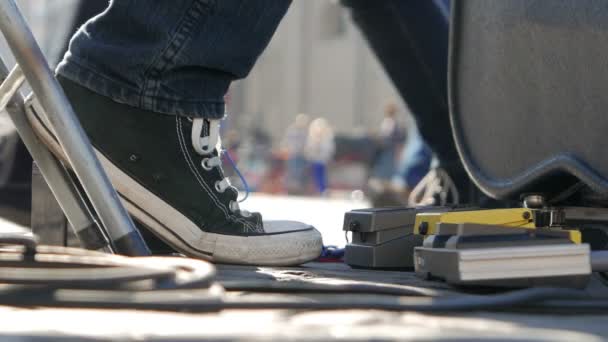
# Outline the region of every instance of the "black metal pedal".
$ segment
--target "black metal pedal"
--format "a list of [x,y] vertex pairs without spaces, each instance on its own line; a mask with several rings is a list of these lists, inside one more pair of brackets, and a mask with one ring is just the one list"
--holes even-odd
[[353,210],[345,214],[343,230],[352,233],[352,240],[345,248],[345,262],[352,267],[359,268],[388,269],[410,269],[414,268],[413,253],[413,248],[422,245],[423,237],[414,233],[414,227],[416,215],[421,212],[438,212],[447,211],[452,208],[446,207],[414,208],[374,208]]

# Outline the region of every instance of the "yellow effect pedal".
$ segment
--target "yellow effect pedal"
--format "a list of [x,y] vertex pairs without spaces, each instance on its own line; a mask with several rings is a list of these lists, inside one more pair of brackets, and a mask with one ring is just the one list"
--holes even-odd
[[[416,215],[414,226],[414,233],[425,236],[435,235],[440,224],[472,224],[489,225],[497,227],[528,229],[535,229],[543,227],[552,227],[552,229],[563,230],[559,225],[560,210],[552,210],[521,208],[516,208],[512,209],[494,209],[438,212],[420,213]],[[581,235],[579,231],[575,229],[566,229],[573,243],[581,243]]]

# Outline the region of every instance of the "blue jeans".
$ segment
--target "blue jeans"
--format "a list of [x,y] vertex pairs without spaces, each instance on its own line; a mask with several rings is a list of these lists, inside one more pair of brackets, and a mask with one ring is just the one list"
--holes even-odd
[[232,81],[246,76],[269,41],[290,4],[291,0],[154,0],[113,0],[104,12],[90,20],[80,28],[70,42],[69,50],[56,70],[59,74],[96,92],[121,103],[156,112],[193,117],[222,118],[225,110],[224,97]]

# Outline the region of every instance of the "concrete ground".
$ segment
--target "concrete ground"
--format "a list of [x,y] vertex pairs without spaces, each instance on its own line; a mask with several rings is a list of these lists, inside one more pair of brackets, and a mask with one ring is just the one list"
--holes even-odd
[[281,220],[294,220],[308,223],[313,225],[322,233],[325,245],[333,245],[342,247],[346,244],[344,231],[342,229],[343,220],[345,212],[352,210],[370,207],[370,203],[365,200],[346,199],[346,196],[334,197],[300,197],[280,195],[257,194],[251,194],[251,197],[241,204],[241,208],[251,211],[260,211],[263,215],[264,219]]

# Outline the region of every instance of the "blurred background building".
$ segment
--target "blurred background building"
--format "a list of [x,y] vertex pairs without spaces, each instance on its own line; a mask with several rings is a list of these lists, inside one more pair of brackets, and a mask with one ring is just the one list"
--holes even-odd
[[[261,135],[267,143],[266,148],[278,152],[292,150],[285,140],[286,133],[299,113],[306,113],[311,120],[320,117],[325,118],[332,128],[336,141],[335,157],[327,164],[328,189],[334,191],[368,190],[368,182],[374,173],[374,164],[388,162],[393,164],[380,167],[397,169],[400,155],[410,156],[420,148],[421,142],[414,123],[407,109],[364,39],[352,22],[348,10],[340,5],[338,1],[324,0],[320,1],[294,1],[269,45],[250,74],[246,79],[234,83],[227,97],[228,115],[225,127],[231,137],[238,135],[240,139],[240,167],[244,168],[255,189],[267,192],[274,192],[287,190],[276,184],[294,184],[288,180],[281,179],[281,175],[289,177],[289,172],[272,172],[269,168],[291,158],[277,153],[265,155],[264,159],[280,160],[274,163],[262,163],[253,161],[260,158],[251,148]],[[396,118],[403,133],[404,143],[399,150],[394,149],[394,160],[377,161],[374,157],[378,155],[377,137],[385,114],[385,108],[391,104],[396,108]],[[256,183],[261,172],[270,175],[272,185]],[[316,193],[309,188],[290,192],[295,194]],[[393,176],[384,174],[381,178],[389,182]],[[305,173],[295,174],[306,177]]]
[[[71,34],[70,30],[72,25],[78,0],[15,0],[22,11],[37,39],[48,61],[53,66],[57,63],[62,55],[65,48],[65,44],[66,36]],[[7,49],[4,40],[0,39],[0,52],[2,56],[11,60],[10,56],[6,53]]]
[[390,101],[399,103],[401,120],[409,125],[409,117],[390,81],[373,55],[361,35],[350,20],[348,11],[336,1],[325,0],[321,1],[295,1],[279,27],[268,48],[262,56],[249,76],[245,80],[235,83],[229,97],[230,102],[228,124],[242,132],[260,124],[275,141],[279,141],[298,113],[306,113],[312,116],[323,116],[331,123],[338,135],[350,135],[365,134],[377,127],[382,119],[383,106]]

